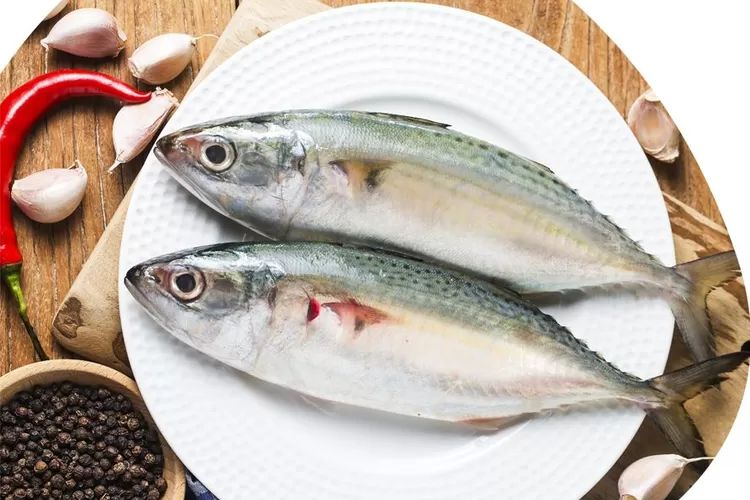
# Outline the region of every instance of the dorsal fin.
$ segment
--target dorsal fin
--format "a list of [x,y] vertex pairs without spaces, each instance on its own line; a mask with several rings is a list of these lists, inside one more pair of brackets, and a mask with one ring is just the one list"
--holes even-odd
[[380,112],[362,112],[364,113],[376,117],[407,122],[416,125],[434,127],[446,129],[451,128],[450,124],[441,123],[426,119],[404,115]]

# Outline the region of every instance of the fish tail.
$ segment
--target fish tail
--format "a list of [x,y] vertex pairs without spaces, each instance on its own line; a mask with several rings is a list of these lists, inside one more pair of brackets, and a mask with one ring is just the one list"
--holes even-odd
[[735,370],[750,358],[750,352],[740,351],[697,363],[692,365],[648,380],[647,384],[655,391],[657,396],[662,402],[660,406],[645,409],[665,435],[674,445],[680,454],[688,458],[697,458],[705,455],[701,437],[690,416],[683,407],[684,402],[712,387],[716,386],[726,378],[724,374]]
[[678,265],[671,269],[680,277],[670,289],[669,302],[679,329],[685,342],[690,349],[696,361],[703,361],[715,356],[715,342],[706,305],[707,294],[714,289],[739,276],[739,264],[734,251],[728,251],[683,264]]

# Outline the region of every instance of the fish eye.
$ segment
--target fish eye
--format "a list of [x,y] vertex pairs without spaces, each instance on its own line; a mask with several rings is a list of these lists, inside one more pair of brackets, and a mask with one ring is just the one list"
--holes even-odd
[[202,294],[205,287],[205,281],[200,271],[189,269],[185,269],[172,274],[170,278],[170,293],[176,298],[183,301],[189,301],[197,299]]
[[228,169],[233,163],[235,158],[235,154],[233,146],[225,140],[218,137],[214,137],[204,143],[201,148],[201,162],[206,168],[215,172],[221,172]]

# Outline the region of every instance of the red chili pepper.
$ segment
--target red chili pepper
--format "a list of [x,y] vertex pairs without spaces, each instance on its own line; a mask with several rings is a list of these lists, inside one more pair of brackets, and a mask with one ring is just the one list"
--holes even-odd
[[20,272],[22,260],[12,219],[10,189],[17,157],[28,132],[36,121],[51,108],[62,101],[72,97],[87,96],[109,96],[128,103],[140,103],[148,101],[152,93],[139,91],[124,83],[105,74],[83,70],[60,70],[45,74],[22,85],[6,97],[0,105],[0,274],[9,287],[19,306],[19,312],[39,359],[48,359],[28,318],[26,305],[20,284]]

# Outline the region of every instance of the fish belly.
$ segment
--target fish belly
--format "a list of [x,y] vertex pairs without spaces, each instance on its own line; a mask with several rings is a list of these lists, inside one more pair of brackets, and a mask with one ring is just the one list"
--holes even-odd
[[513,340],[513,335],[499,336],[474,332],[421,315],[390,313],[387,321],[370,325],[356,332],[342,326],[336,314],[323,308],[320,315],[302,333],[290,328],[274,333],[249,371],[252,375],[316,398],[404,415],[450,421],[462,421],[520,415],[592,400],[612,399],[612,393],[603,382],[582,368],[540,348],[536,350],[526,342]]

